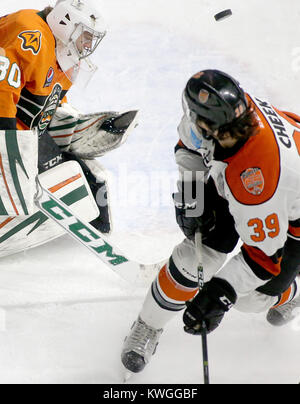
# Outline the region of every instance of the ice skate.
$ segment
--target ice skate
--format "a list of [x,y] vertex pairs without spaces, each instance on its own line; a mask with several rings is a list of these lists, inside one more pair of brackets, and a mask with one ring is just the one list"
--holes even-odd
[[293,320],[297,315],[295,311],[295,309],[299,307],[300,309],[300,296],[291,301],[276,308],[273,308],[268,311],[267,316],[267,321],[274,326],[281,326],[286,324]]
[[146,365],[150,360],[153,354],[155,353],[158,342],[163,330],[161,329],[158,330],[148,325],[139,317],[134,323],[132,327],[129,335],[125,339],[121,355],[121,359],[123,364],[126,369],[127,375],[128,372],[137,373],[143,370]]

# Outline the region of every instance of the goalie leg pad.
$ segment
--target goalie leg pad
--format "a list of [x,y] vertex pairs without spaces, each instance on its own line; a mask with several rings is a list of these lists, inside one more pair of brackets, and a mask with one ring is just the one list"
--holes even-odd
[[1,191],[0,202],[0,216],[10,216],[19,217],[30,216],[34,210],[35,178],[37,174],[38,138],[37,132],[33,131],[24,131],[6,130],[0,132],[0,187]]
[[[50,190],[67,205],[71,207],[84,220],[91,221],[99,216],[99,211],[86,179],[80,166],[76,161],[70,161],[61,164],[39,175],[40,180],[46,188]],[[0,221],[0,256],[4,256],[17,253],[40,245],[50,241],[65,234],[64,230],[54,222],[49,219],[40,211],[36,208],[36,212],[27,218],[7,217]]]
[[102,233],[109,234],[112,230],[112,225],[110,207],[109,188],[108,190],[107,175],[105,170],[97,160],[82,160],[77,156],[72,153],[64,152],[64,158],[75,160],[79,163],[83,171],[92,193],[99,210],[99,215],[97,218],[90,222],[90,224]]

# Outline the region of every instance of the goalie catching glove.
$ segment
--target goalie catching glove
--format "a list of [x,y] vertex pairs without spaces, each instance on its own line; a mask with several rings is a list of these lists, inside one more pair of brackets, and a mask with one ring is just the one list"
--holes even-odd
[[192,301],[187,302],[187,308],[183,314],[184,330],[188,333],[196,335],[201,334],[203,330],[202,325],[205,322],[207,332],[209,333],[215,330],[221,322],[225,314],[235,303],[237,299],[236,293],[230,284],[225,280],[218,278],[212,278],[212,280],[203,287]]
[[125,142],[132,129],[137,126],[137,115],[138,111],[129,111],[124,113],[112,112],[103,112],[87,114],[82,114],[66,103],[58,108],[48,128],[48,132],[55,142],[62,150],[71,152],[84,159],[91,159],[102,156],[108,152],[117,148]]

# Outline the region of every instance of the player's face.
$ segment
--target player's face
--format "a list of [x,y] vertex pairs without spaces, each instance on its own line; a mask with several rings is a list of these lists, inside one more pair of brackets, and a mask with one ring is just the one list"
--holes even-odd
[[80,54],[84,54],[85,52],[89,52],[88,53],[92,50],[93,46],[93,36],[90,32],[86,31],[84,31],[78,38],[76,42],[76,44],[77,48],[80,53]]
[[232,137],[229,132],[219,132],[219,130],[211,130],[211,129],[207,123],[202,120],[198,118],[196,123],[200,128],[205,130],[208,136],[210,136],[217,140],[221,147],[226,148],[231,148],[237,143],[238,139]]

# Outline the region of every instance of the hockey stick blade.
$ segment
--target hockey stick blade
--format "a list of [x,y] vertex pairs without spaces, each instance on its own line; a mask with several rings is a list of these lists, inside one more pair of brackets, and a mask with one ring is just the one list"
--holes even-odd
[[141,286],[148,286],[162,265],[161,263],[153,264],[141,264],[131,260],[127,257],[102,234],[72,211],[72,209],[59,199],[54,196],[50,191],[44,188],[37,177],[36,181],[38,193],[35,196],[35,204],[47,217],[54,221],[60,226],[77,241],[88,249],[94,254],[106,265],[126,281],[132,285]]

